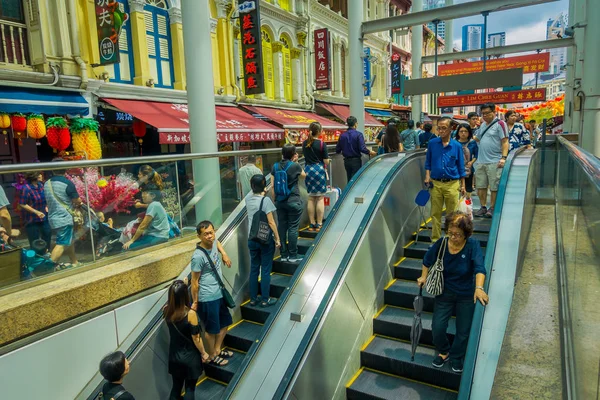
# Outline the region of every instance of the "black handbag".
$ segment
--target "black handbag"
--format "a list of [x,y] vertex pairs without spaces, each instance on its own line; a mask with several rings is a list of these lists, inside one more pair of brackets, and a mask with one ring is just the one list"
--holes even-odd
[[230,293],[226,288],[218,272],[208,251],[199,245],[198,244],[197,248],[203,251],[207,258],[210,266],[215,277],[221,289],[222,295],[226,305],[228,308],[232,309],[236,307],[235,301]]
[[269,244],[271,239],[271,229],[269,225],[267,215],[262,209],[265,198],[261,200],[259,209],[253,217],[252,225],[250,230],[249,239],[251,241],[257,242],[264,245]]

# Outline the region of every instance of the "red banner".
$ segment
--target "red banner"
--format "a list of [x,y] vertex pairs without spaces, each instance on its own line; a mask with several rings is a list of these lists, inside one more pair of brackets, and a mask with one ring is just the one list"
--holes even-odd
[[[523,68],[523,73],[545,72],[549,70],[550,64],[549,59],[550,55],[549,51],[544,53],[534,54],[504,58],[491,59],[486,62],[486,71],[495,71],[519,68]],[[476,61],[474,62],[468,62],[448,64],[438,66],[438,76],[445,76],[483,72],[483,61]]]
[[262,54],[259,1],[247,1],[239,4],[239,12],[240,26],[242,41],[242,51],[244,82],[245,95],[251,95],[264,93],[264,76]]
[[546,100],[546,89],[539,89],[500,92],[478,93],[466,95],[440,96],[437,100],[437,107],[456,107],[474,105],[480,105],[484,103],[492,103],[496,104],[513,103],[537,102]]
[[[278,140],[283,140],[284,136],[283,132],[260,132],[256,133],[244,132],[238,133],[217,133],[217,137],[218,143],[243,142],[280,141]],[[177,132],[171,133],[163,132],[159,132],[159,144],[185,144],[189,143],[189,133],[185,132]]]
[[329,52],[330,48],[329,42],[329,32],[327,28],[323,28],[314,31],[315,61],[315,72],[316,90],[324,90],[331,89],[330,70],[330,56]]

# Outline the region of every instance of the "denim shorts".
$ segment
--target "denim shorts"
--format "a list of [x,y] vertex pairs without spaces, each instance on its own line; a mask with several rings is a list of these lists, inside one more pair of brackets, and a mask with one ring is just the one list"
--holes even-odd
[[232,318],[223,298],[221,298],[216,300],[204,302],[199,302],[199,308],[198,313],[202,322],[204,323],[206,332],[210,334],[218,334],[222,328],[229,327],[232,323]]
[[56,245],[69,246],[72,244],[73,240],[73,225],[67,225],[62,227],[61,227],[54,230],[56,235]]

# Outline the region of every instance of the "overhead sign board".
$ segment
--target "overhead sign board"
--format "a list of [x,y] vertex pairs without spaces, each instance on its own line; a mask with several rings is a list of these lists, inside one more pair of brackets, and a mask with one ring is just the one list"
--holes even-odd
[[[524,73],[547,72],[550,67],[550,52],[534,54],[504,58],[491,59],[486,62],[486,71],[495,71],[522,68]],[[438,75],[443,76],[458,75],[463,74],[483,72],[483,61],[476,61],[474,62],[468,62],[448,64],[438,66]]]
[[96,22],[97,34],[100,57],[100,65],[106,65],[120,63],[119,42],[119,36],[123,26],[129,18],[128,14],[124,12],[124,4],[115,1],[103,0],[95,0]]
[[391,59],[391,94],[401,94],[402,78],[402,73],[401,58],[399,53],[393,52]]
[[368,46],[363,49],[363,78],[364,96],[370,96],[372,83],[371,82],[371,60],[370,62],[371,54],[371,50]]
[[238,6],[242,41],[242,53],[244,72],[244,87],[246,95],[252,95],[264,93],[264,73],[263,68],[260,24],[260,10],[258,1],[245,1]]
[[514,103],[537,102],[546,100],[546,89],[542,88],[538,89],[501,92],[478,93],[465,95],[441,96],[437,98],[437,107],[455,107],[477,105],[488,103],[501,104]]
[[323,28],[314,31],[315,61],[315,84],[317,90],[326,90],[331,89],[330,58],[330,35],[327,28]]

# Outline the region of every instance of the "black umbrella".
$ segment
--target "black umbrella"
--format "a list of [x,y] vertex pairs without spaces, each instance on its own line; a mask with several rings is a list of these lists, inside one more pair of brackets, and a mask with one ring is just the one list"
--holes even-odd
[[413,304],[415,312],[412,325],[410,334],[411,344],[411,361],[414,361],[414,356],[419,343],[422,332],[422,325],[421,314],[423,310],[423,304],[422,287],[420,287],[418,295],[414,299]]

